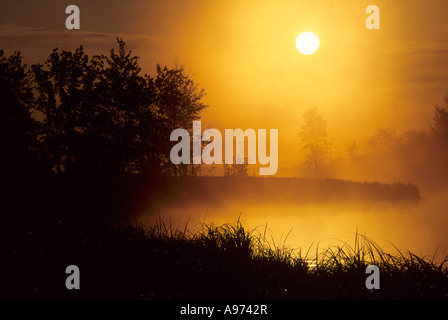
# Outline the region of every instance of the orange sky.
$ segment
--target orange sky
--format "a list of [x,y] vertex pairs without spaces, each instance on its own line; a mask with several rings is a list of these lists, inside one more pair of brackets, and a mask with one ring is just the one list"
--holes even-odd
[[[252,128],[279,129],[279,175],[283,168],[296,166],[303,159],[297,135],[302,122],[301,114],[308,108],[316,107],[328,122],[329,137],[333,145],[333,156],[346,155],[346,147],[353,139],[361,143],[379,127],[390,127],[399,130],[424,127],[431,118],[433,106],[441,101],[448,88],[448,20],[445,16],[448,8],[447,1],[398,0],[290,1],[227,1],[223,0],[157,1],[132,0],[128,1],[76,1],[81,11],[81,31],[65,31],[65,8],[71,2],[51,0],[38,2],[22,1],[18,4],[0,4],[0,47],[10,51],[20,49],[30,62],[41,62],[55,46],[64,49],[73,49],[82,44],[89,53],[102,53],[115,45],[114,38],[118,35],[122,36],[140,60],[145,72],[153,74],[157,61],[172,67],[177,59],[207,93],[205,102],[211,106],[203,113],[203,123],[222,130],[226,128]],[[313,31],[320,39],[320,47],[316,53],[309,56],[301,55],[295,48],[295,38],[303,31]],[[371,4],[377,5],[381,11],[381,30],[367,30],[365,8]]]

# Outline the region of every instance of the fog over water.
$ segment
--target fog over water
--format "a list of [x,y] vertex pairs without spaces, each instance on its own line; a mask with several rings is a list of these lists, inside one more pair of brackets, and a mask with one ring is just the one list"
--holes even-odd
[[342,245],[346,242],[353,247],[356,232],[372,240],[391,254],[397,254],[395,246],[403,252],[410,251],[420,256],[436,256],[436,261],[448,255],[448,200],[447,202],[448,190],[444,189],[436,192],[421,190],[421,199],[417,201],[375,202],[347,202],[291,203],[283,201],[276,203],[264,201],[261,197],[251,201],[243,198],[225,201],[204,200],[200,201],[181,200],[161,205],[158,212],[145,212],[140,217],[140,221],[151,224],[160,217],[166,222],[176,226],[182,230],[186,227],[190,231],[196,231],[201,222],[218,224],[235,223],[239,217],[246,229],[256,229],[263,234],[266,227],[268,240],[276,245],[299,249],[305,252],[311,247],[314,251],[317,246],[324,249],[333,245]]

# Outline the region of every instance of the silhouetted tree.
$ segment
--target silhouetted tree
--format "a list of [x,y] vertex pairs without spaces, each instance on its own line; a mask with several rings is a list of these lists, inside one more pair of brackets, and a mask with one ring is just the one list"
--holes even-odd
[[[34,76],[36,97],[35,108],[41,115],[42,129],[40,133],[41,141],[40,157],[46,158],[53,171],[68,173],[75,172],[79,166],[80,155],[86,153],[82,148],[86,147],[84,137],[89,134],[97,113],[97,71],[94,64],[90,62],[81,45],[75,52],[54,50],[43,65],[39,64],[31,66]],[[95,161],[92,156],[92,166]]]
[[191,128],[192,121],[199,119],[201,110],[206,107],[200,100],[206,94],[177,66],[173,69],[157,66],[157,75],[155,79],[141,73],[137,57],[132,55],[132,51],[126,51],[124,40],[118,39],[118,51],[111,49],[108,55],[95,56],[90,59],[85,53],[82,46],[73,52],[55,49],[43,65],[39,64],[32,66],[34,81],[35,100],[34,107],[39,113],[41,128],[39,135],[39,157],[46,160],[53,171],[60,173],[84,173],[95,172],[118,173],[175,173],[169,159],[171,131],[177,128]]
[[112,171],[141,173],[149,168],[151,159],[150,155],[157,147],[155,135],[157,131],[156,124],[155,108],[153,104],[155,100],[155,91],[152,77],[141,74],[141,69],[138,64],[138,57],[131,55],[132,51],[126,52],[124,41],[118,39],[119,51],[111,50],[109,56],[103,56],[99,59],[100,73],[100,79],[98,85],[98,94],[100,98],[99,111],[100,120],[94,131],[100,141],[102,166],[109,166]]
[[330,145],[327,139],[327,121],[317,112],[317,108],[310,108],[303,115],[304,122],[299,133],[299,136],[303,145],[302,150],[308,150],[308,154],[304,164],[307,168],[315,170],[319,169],[324,165],[328,158]]
[[1,170],[6,174],[10,176],[15,176],[22,173],[30,174],[35,168],[36,163],[33,160],[32,150],[35,145],[35,140],[36,122],[32,119],[30,106],[33,97],[30,82],[30,78],[25,65],[22,62],[22,56],[20,52],[16,52],[7,58],[3,50],[0,50],[0,108],[2,113],[1,130],[2,166]]
[[205,91],[198,89],[198,85],[189,77],[186,75],[182,66],[176,66],[173,70],[157,65],[157,75],[154,82],[156,91],[155,110],[157,116],[160,120],[158,132],[160,133],[158,146],[160,147],[160,161],[161,165],[169,174],[182,175],[186,175],[190,172],[194,172],[193,168],[189,171],[188,166],[184,165],[174,166],[170,160],[169,155],[172,145],[166,142],[171,140],[169,138],[172,131],[177,128],[183,128],[190,131],[190,137],[193,138],[192,129],[192,122],[200,118],[200,112],[207,107],[201,100],[205,94]]

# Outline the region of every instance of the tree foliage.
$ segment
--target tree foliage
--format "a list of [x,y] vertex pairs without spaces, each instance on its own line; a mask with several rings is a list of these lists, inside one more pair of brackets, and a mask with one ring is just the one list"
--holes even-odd
[[441,139],[448,143],[448,95],[446,95],[444,101],[445,105],[443,106],[436,105],[435,107],[432,125],[431,129],[436,136]]
[[248,167],[248,158],[244,156],[244,160],[243,163],[236,163],[236,159],[233,164],[225,164],[225,162],[223,166],[224,170],[224,176],[229,177],[231,176],[236,177],[245,177],[249,176]]
[[37,125],[31,116],[32,109],[30,108],[33,99],[32,90],[30,84],[30,76],[26,68],[22,61],[22,56],[20,52],[16,52],[7,58],[3,50],[0,50],[0,106],[2,114],[1,126],[2,166],[6,173],[11,174],[15,174],[20,171],[32,170],[35,164],[32,160],[31,152],[35,146],[34,139]]
[[448,97],[444,97],[444,105],[435,105],[432,120],[427,128],[410,130],[400,133],[393,129],[387,128],[378,128],[367,141],[366,147],[362,150],[354,150],[353,143],[348,149],[350,156],[349,173],[355,173],[355,178],[372,179],[380,179],[386,181],[411,181],[427,186],[446,187],[448,175]]
[[384,128],[380,128],[378,129],[377,129],[373,136],[370,137],[367,142],[369,148],[373,151],[386,150],[390,148],[395,146],[398,142],[399,138],[395,130],[391,129]]
[[33,150],[33,156],[52,172],[69,174],[90,173],[128,173],[175,174],[179,170],[169,162],[170,139],[168,134],[177,127],[191,129],[192,121],[200,118],[200,112],[207,106],[200,101],[205,94],[190,77],[185,74],[183,67],[176,66],[172,69],[158,65],[155,78],[143,73],[138,63],[138,58],[125,48],[125,42],[117,38],[118,50],[113,49],[106,55],[89,57],[81,46],[74,51],[54,50],[43,64],[35,64],[28,69],[22,64],[20,52],[8,58],[0,50],[1,92],[3,109],[7,111],[7,130],[15,130],[21,133],[11,132],[10,136],[23,138],[27,135],[32,141],[11,144]]
[[322,167],[326,162],[328,158],[330,145],[327,138],[327,123],[321,114],[318,113],[317,108],[310,108],[303,115],[304,124],[301,127],[299,134],[303,146],[302,150],[308,150],[308,154],[304,166],[310,169],[316,170]]

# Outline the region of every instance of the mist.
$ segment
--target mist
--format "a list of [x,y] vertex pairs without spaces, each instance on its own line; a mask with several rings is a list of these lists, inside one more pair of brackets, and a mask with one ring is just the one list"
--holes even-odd
[[[370,183],[359,183],[335,180],[264,178],[213,178],[199,177],[184,181],[173,181],[173,187],[164,195],[171,194],[163,199],[159,197],[154,207],[154,200],[143,205],[138,220],[143,223],[152,224],[162,220],[174,229],[187,230],[192,233],[198,230],[202,224],[230,224],[240,220],[243,225],[264,235],[275,246],[298,249],[304,252],[324,249],[331,245],[353,244],[357,233],[370,238],[389,252],[394,253],[398,249],[441,259],[448,253],[446,228],[448,224],[446,197],[448,190],[442,188],[436,193],[415,194],[416,187],[411,185]],[[265,184],[257,180],[264,180]]]
[[[314,144],[307,162],[297,167],[295,177],[274,177],[266,178],[251,176],[250,165],[245,164],[226,177],[204,176],[170,179],[155,197],[148,200],[138,215],[138,221],[151,224],[161,219],[173,227],[194,232],[202,223],[211,224],[233,223],[239,220],[246,226],[268,236],[273,245],[299,249],[305,251],[353,242],[357,233],[370,238],[391,253],[398,249],[440,259],[448,254],[448,235],[446,231],[448,224],[448,204],[446,200],[448,193],[448,153],[447,140],[448,98],[444,107],[435,106],[433,119],[425,129],[399,132],[393,129],[378,128],[366,141],[354,140],[346,149],[347,157],[324,157],[325,151],[317,152],[319,137],[314,136],[308,137]],[[313,157],[323,157],[317,163]]]

